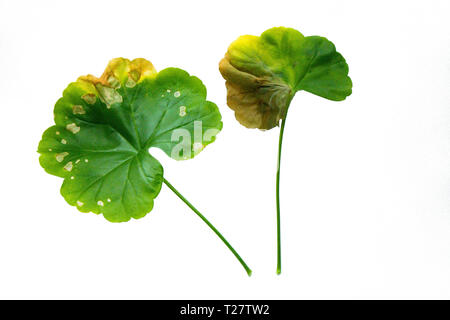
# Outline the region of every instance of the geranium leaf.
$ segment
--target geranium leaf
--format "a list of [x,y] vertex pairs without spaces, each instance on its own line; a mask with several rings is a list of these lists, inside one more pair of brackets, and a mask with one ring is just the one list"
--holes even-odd
[[228,105],[234,110],[237,120],[243,125],[250,128],[270,129],[278,125],[281,119],[284,119],[290,102],[297,91],[304,90],[328,99],[337,101],[344,100],[352,91],[352,83],[348,75],[348,66],[344,58],[336,50],[334,44],[325,38],[316,36],[304,37],[299,31],[289,28],[279,27],[266,30],[260,37],[247,35],[240,37],[230,45],[225,56],[221,61],[219,67],[221,73],[226,80]]
[[315,36],[304,37],[299,31],[289,28],[280,27],[267,30],[258,37],[248,35],[240,37],[230,45],[226,54],[219,64],[219,70],[226,81],[227,93],[227,102],[230,108],[235,111],[235,118],[247,128],[271,129],[280,124],[276,181],[277,235],[277,274],[281,274],[281,242],[280,175],[282,143],[287,114],[291,102],[296,92],[303,90],[327,99],[337,101],[343,100],[352,93],[352,82],[348,74],[349,68],[343,56],[337,52],[335,46],[326,38]]
[[61,193],[68,203],[75,206],[82,212],[102,213],[108,221],[121,222],[141,218],[152,210],[154,198],[159,194],[163,180],[163,169],[158,160],[148,153],[148,148],[157,147],[176,160],[194,158],[205,146],[214,141],[216,135],[222,128],[221,116],[215,104],[206,100],[206,89],[199,79],[180,69],[169,68],[157,73],[152,64],[144,59],[129,60],[120,58],[111,61],[100,79],[90,75],[82,77],[69,85],[55,106],[54,113],[55,125],[45,131],[38,148],[41,166],[49,173],[64,178]]

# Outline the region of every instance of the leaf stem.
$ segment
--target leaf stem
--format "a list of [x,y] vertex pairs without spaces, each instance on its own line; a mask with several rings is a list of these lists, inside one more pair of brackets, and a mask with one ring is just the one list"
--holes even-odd
[[280,197],[280,177],[281,157],[282,145],[285,125],[287,117],[288,107],[285,114],[284,119],[281,120],[281,124],[279,136],[278,153],[277,169],[276,178],[276,196],[277,218],[277,272],[276,270],[277,275],[281,274],[281,232]]
[[193,211],[197,214],[197,216],[205,222],[210,228],[223,242],[230,250],[241,264],[244,268],[249,276],[251,276],[252,272],[251,270],[240,256],[236,251],[219,231],[200,213],[186,198],[182,195],[164,178],[163,177],[163,182]]

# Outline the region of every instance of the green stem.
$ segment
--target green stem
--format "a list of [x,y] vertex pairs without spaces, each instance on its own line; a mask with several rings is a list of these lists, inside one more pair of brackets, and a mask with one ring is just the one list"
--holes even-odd
[[276,196],[277,218],[277,275],[281,274],[281,230],[280,207],[280,176],[281,158],[282,144],[284,131],[287,115],[288,108],[287,107],[284,119],[281,120],[281,124],[279,137],[278,152],[277,170],[276,179]]
[[204,221],[211,229],[224,243],[230,250],[241,264],[244,268],[249,276],[251,276],[252,272],[251,270],[240,256],[219,231],[200,213],[186,198],[182,195],[164,178],[163,179],[164,183],[191,209],[196,213],[198,217]]

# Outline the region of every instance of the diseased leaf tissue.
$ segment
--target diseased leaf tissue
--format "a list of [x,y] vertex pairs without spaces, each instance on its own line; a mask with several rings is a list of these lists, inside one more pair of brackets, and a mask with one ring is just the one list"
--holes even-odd
[[175,130],[184,130],[193,138],[196,124],[200,121],[203,128],[214,129],[217,134],[222,128],[221,116],[216,105],[206,99],[206,89],[199,79],[180,69],[168,68],[158,73],[150,62],[144,59],[127,60],[122,58],[112,59],[100,79],[91,75],[81,77],[69,85],[55,105],[54,112],[55,125],[46,130],[39,145],[40,163],[48,173],[64,178],[61,193],[67,202],[83,212],[102,213],[107,220],[114,222],[122,222],[143,217],[153,208],[154,200],[160,191],[163,180],[163,166],[147,151],[151,147],[157,147],[176,160],[192,158],[215,139],[215,134],[201,136],[199,141],[192,143],[188,140],[189,152],[185,154],[172,152],[180,141],[171,137]]
[[345,99],[352,91],[352,83],[348,75],[348,66],[342,55],[337,52],[333,43],[323,37],[315,36],[304,37],[299,31],[290,28],[278,27],[267,30],[259,36],[245,35],[240,37],[230,45],[224,58],[220,61],[219,68],[222,75],[226,80],[227,94],[227,102],[230,108],[234,110],[237,120],[243,125],[249,128],[270,129],[279,125],[280,120],[284,119],[290,103],[296,92],[303,90],[331,100],[339,101]]
[[271,129],[281,124],[280,129],[276,183],[277,225],[277,273],[281,274],[281,238],[280,215],[280,179],[281,153],[284,130],[288,109],[296,92],[303,90],[327,99],[337,101],[343,100],[352,93],[352,81],[348,75],[349,69],[345,60],[341,54],[337,52],[333,43],[323,37],[315,36],[304,37],[298,30],[282,27],[277,27],[265,31],[259,36],[244,35],[240,37],[230,45],[224,58],[220,61],[219,70],[226,81],[228,106],[235,112],[236,119],[247,128]]

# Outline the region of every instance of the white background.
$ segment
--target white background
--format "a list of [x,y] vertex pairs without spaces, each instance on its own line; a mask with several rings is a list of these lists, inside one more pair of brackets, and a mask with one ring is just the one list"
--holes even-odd
[[[8,1],[0,0],[0,89],[1,123],[0,298],[184,298],[189,299],[242,298],[293,299],[340,298],[450,298],[450,58],[449,1],[297,1]],[[37,146],[43,131],[53,123],[52,108],[68,83],[87,73],[100,75],[109,60],[114,57],[149,58],[159,71],[169,66],[180,67],[201,78],[208,89],[208,99],[218,104],[225,125],[217,140],[192,161],[176,162],[157,150],[154,155],[163,163],[166,177],[225,234],[255,272],[250,279],[220,240],[167,187],[163,187],[152,212],[142,219],[120,224],[109,223],[101,216],[80,213],[58,194],[62,179],[46,174],[38,162]],[[229,44],[241,34],[258,34],[273,26],[291,26],[306,35],[322,35],[333,41],[349,63],[354,92],[345,102],[332,102],[301,91],[293,100],[286,126],[282,168],[282,208],[283,274],[276,277],[275,177],[278,128],[265,132],[243,128],[226,105],[226,89],[217,67]]]

